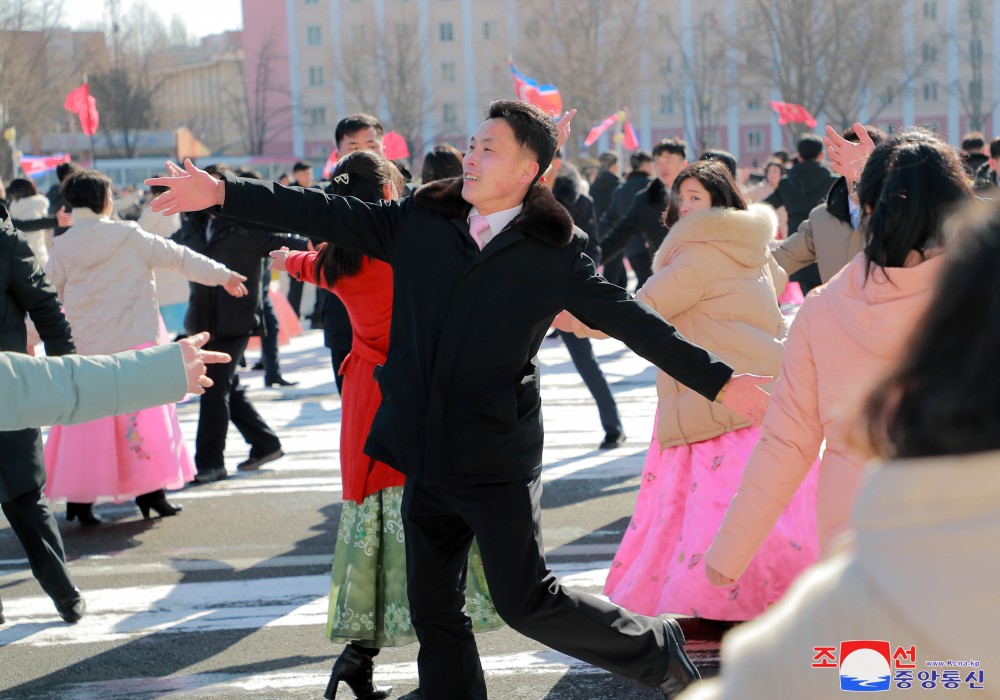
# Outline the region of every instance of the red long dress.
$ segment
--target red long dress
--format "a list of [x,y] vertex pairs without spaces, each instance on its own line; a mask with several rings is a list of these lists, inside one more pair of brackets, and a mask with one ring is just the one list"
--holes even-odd
[[352,350],[338,370],[344,376],[341,413],[341,468],[344,499],[359,503],[366,497],[385,488],[403,485],[405,477],[395,469],[366,455],[363,448],[381,400],[380,390],[373,376],[374,367],[386,361],[392,305],[392,271],[388,263],[363,257],[360,271],[354,276],[341,278],[331,287],[316,273],[317,252],[292,251],[285,260],[287,271],[295,278],[319,286],[336,294],[345,304],[351,321],[353,337]]

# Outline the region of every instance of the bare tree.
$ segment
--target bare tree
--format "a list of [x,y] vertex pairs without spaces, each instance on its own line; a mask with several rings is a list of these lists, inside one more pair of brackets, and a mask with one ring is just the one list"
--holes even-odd
[[[0,134],[12,127],[18,132],[20,143],[28,143],[30,136],[42,133],[59,119],[62,97],[45,78],[49,75],[50,51],[53,34],[62,12],[62,0],[4,0],[0,5]],[[12,144],[0,138],[0,176],[9,180],[14,174]]]
[[150,57],[167,46],[169,42],[165,25],[144,0],[133,5],[128,14],[122,14],[120,0],[105,0],[110,23],[109,32],[112,49],[113,66],[107,71],[91,77],[91,91],[97,101],[101,115],[100,128],[105,135],[109,150],[115,156],[120,155],[111,134],[120,133],[124,157],[131,158],[136,154],[136,131],[157,127],[157,119],[153,104],[153,97],[160,83],[152,74]]
[[[895,83],[895,91],[902,91],[924,66],[905,66],[900,48],[901,40],[887,36],[887,30],[901,26],[901,4],[895,0],[753,0],[754,21],[761,30],[745,34],[740,44],[752,65],[764,75],[766,82],[777,87],[782,101],[801,104],[813,114],[826,113],[844,128],[855,120],[867,95],[883,94],[894,89],[881,81],[881,75],[905,76]],[[793,142],[807,129],[804,124],[793,124],[788,127]]]
[[[681,50],[682,81],[668,80],[668,90],[678,104],[689,106],[698,152],[718,146],[716,140],[717,130],[721,123],[728,96],[727,63],[725,37],[714,11],[710,10],[703,13],[690,29],[691,33],[690,42],[686,42],[672,24],[667,30],[667,35]],[[668,79],[672,72],[664,66],[660,70]],[[685,84],[691,96],[685,93]]]
[[[954,43],[959,56],[960,62],[968,81],[961,76],[947,87],[948,91],[956,96],[969,118],[969,129],[973,131],[983,131],[986,120],[1000,104],[1000,95],[995,95],[992,102],[987,100],[984,82],[984,72],[995,61],[995,55],[990,49],[993,45],[984,36],[983,25],[985,21],[985,14],[982,0],[963,0],[959,23],[956,33],[947,35],[947,41]],[[993,12],[1000,11],[995,6]]]
[[[580,111],[575,120],[581,124],[594,124],[626,105],[635,103],[640,85],[638,66],[641,41],[638,18],[638,1],[632,0],[560,0],[554,8],[552,0],[523,0],[521,12],[523,32],[527,40],[521,44],[518,55],[513,57],[520,68],[541,82],[555,84],[561,92],[564,105],[571,105]],[[574,155],[575,143],[573,139],[567,146],[570,155]]]
[[[246,89],[229,92],[225,89],[221,98],[228,112],[238,125],[247,152],[252,155],[261,155],[266,144],[274,135],[289,128],[293,121],[295,109],[291,102],[289,90],[279,87],[280,83],[274,75],[275,61],[279,58],[275,49],[273,30],[254,52],[248,50],[240,64],[241,80]],[[247,82],[245,72],[249,66],[252,71],[251,81]]]
[[387,126],[401,135],[406,141],[411,153],[423,147],[422,129],[425,119],[430,117],[426,107],[425,92],[422,77],[422,66],[428,60],[426,47],[421,43],[419,34],[412,29],[415,23],[399,16],[389,27],[381,31],[376,30],[370,37],[359,37],[343,50],[345,66],[339,77],[348,93],[366,113],[379,114],[381,104],[387,111]]

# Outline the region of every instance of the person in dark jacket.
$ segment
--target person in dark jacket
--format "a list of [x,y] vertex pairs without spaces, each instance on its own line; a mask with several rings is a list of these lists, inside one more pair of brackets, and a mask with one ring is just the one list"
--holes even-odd
[[594,180],[590,185],[589,194],[594,206],[596,220],[600,221],[610,206],[614,192],[622,184],[622,179],[619,173],[619,162],[618,155],[610,150],[601,154],[599,160],[600,166]]
[[[649,186],[652,181],[653,165],[652,155],[644,149],[638,149],[630,155],[630,171],[623,182],[616,188],[606,211],[598,220],[598,229],[604,233],[613,229],[615,225],[630,208],[637,193]],[[643,236],[635,236],[626,245],[622,254],[609,259],[604,259],[602,254],[603,274],[607,280],[623,288],[627,288],[628,281],[623,259],[627,259],[633,270],[651,271],[651,255]]]
[[565,141],[572,112],[556,124],[538,108],[522,101],[498,100],[489,105],[486,119],[470,140],[463,178],[433,182],[400,202],[366,203],[309,190],[229,177],[220,184],[189,162],[172,178],[151,178],[146,184],[172,187],[152,205],[166,214],[220,205],[220,214],[304,232],[392,264],[394,301],[387,361],[377,377],[383,397],[364,450],[407,475],[402,508],[407,547],[408,589],[412,621],[421,643],[418,665],[422,693],[429,698],[486,698],[485,679],[469,621],[463,612],[464,577],[458,566],[476,537],[497,613],[513,628],[545,644],[657,689],[671,699],[699,676],[684,652],[679,623],[634,615],[612,604],[561,586],[547,566],[539,532],[543,438],[537,352],[555,316],[564,308],[588,325],[624,340],[633,350],[696,391],[760,423],[769,401],[758,385],[771,379],[741,375],[706,351],[687,342],[654,311],[599,276],[585,251],[586,237],[538,179],[549,164],[560,140]]
[[[50,217],[55,217],[61,210],[66,213],[71,212],[72,207],[66,207],[64,198],[61,189],[62,183],[72,174],[78,171],[79,167],[71,162],[58,164],[55,170],[58,181],[50,188],[46,196],[49,201],[49,211]],[[53,231],[55,236],[62,235],[73,224],[63,225],[60,223]]]
[[[566,346],[574,365],[595,401],[605,435],[597,449],[604,450],[617,448],[624,444],[625,436],[617,405],[606,378],[595,355],[589,338],[580,338],[570,332],[559,330],[558,334]],[[575,225],[588,236],[586,253],[596,265],[600,264],[601,256],[594,202],[584,191],[583,178],[572,164],[563,162],[558,149],[546,177],[546,184],[551,181],[553,196],[568,211]]]
[[1000,162],[1000,136],[992,140],[989,146],[989,159],[979,167],[975,173],[974,186],[977,196],[987,199],[995,199],[1000,185],[997,169]]
[[644,260],[642,267],[638,267],[630,256],[629,260],[637,277],[637,284],[640,288],[652,273],[650,252],[654,254],[667,234],[667,230],[662,223],[662,218],[669,202],[670,193],[675,177],[688,165],[686,142],[673,138],[667,138],[660,141],[653,149],[653,160],[656,176],[646,188],[635,195],[625,215],[617,221],[601,242],[604,260],[608,261],[621,254],[629,243],[637,237],[647,246],[648,265]]
[[[232,362],[211,366],[207,372],[215,384],[201,396],[195,458],[197,483],[207,483],[227,478],[223,457],[230,419],[250,446],[249,457],[236,467],[241,471],[252,471],[283,456],[280,440],[262,418],[248,398],[236,372],[236,367],[248,344],[250,336],[263,330],[262,284],[262,260],[272,251],[284,246],[300,248],[291,235],[275,233],[245,226],[235,221],[203,212],[188,215],[181,230],[174,237],[175,241],[221,263],[248,278],[245,284],[249,293],[243,298],[232,297],[221,288],[191,283],[191,294],[185,324],[188,333],[208,330],[212,336],[206,349],[226,353],[233,358]],[[219,169],[220,176],[227,171]]]
[[[46,476],[40,430],[32,429],[0,433],[0,506],[25,551],[32,573],[55,604],[60,616],[68,623],[76,623],[85,612],[85,603],[67,569],[63,544],[54,518],[43,494]],[[0,204],[0,350],[24,353],[28,352],[25,316],[30,317],[45,346],[46,355],[59,356],[76,352],[69,325],[63,314],[55,290],[37,263],[26,239],[12,226],[7,208]],[[0,605],[0,622],[4,621]]]
[[[799,140],[797,147],[799,160],[780,181],[774,193],[763,201],[776,209],[784,205],[788,215],[788,231],[797,232],[802,222],[806,220],[813,209],[821,203],[838,177],[822,164],[823,154],[823,140],[812,134],[807,134]],[[799,283],[804,294],[822,283],[816,264],[812,264],[791,276],[791,280]]]

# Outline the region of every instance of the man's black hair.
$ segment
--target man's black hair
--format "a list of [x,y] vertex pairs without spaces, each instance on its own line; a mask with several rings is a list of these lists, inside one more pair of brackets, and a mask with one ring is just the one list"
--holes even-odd
[[600,168],[603,170],[608,170],[619,163],[618,155],[612,151],[606,151],[600,154],[599,159]]
[[804,162],[816,160],[821,156],[823,149],[823,141],[817,136],[813,134],[806,134],[797,142],[797,150],[800,160]]
[[359,113],[346,117],[339,121],[335,129],[335,142],[338,147],[342,140],[351,135],[364,129],[373,128],[380,137],[384,134],[384,128],[381,122],[375,117],[371,115],[363,113]]
[[724,164],[735,179],[737,175],[737,162],[732,153],[722,149],[711,149],[703,152],[699,160],[701,161],[712,160],[716,160]]
[[310,163],[302,161],[298,161],[293,165],[292,172],[294,173],[312,169],[312,165]]
[[664,153],[668,153],[681,156],[686,159],[687,155],[687,146],[686,142],[680,139],[672,137],[668,137],[660,140],[653,149],[652,156],[655,159]]
[[992,159],[996,159],[1000,158],[1000,137],[995,137],[990,143],[989,150],[990,156]]
[[557,148],[558,140],[558,130],[553,119],[536,106],[526,102],[506,99],[492,101],[486,111],[486,119],[502,119],[510,126],[519,145],[533,154],[539,166],[538,173],[531,184],[533,186],[549,167]]
[[982,132],[976,131],[972,131],[962,136],[961,145],[962,150],[968,153],[980,153],[985,146],[986,146],[985,137]]
[[653,157],[649,152],[643,149],[637,149],[630,154],[630,166],[632,170],[639,170],[643,164],[653,162]]

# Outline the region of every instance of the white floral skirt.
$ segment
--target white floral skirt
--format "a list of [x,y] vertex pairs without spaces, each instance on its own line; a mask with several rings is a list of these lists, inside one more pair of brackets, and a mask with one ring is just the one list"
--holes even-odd
[[[411,622],[407,594],[405,541],[401,515],[402,487],[390,487],[368,496],[360,504],[344,500],[332,568],[327,634],[331,641],[339,643],[355,642],[370,648],[402,646],[418,641]],[[478,546],[474,540],[469,556],[467,576],[466,611],[476,632],[497,629],[505,625],[496,612],[489,594]]]

